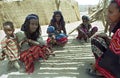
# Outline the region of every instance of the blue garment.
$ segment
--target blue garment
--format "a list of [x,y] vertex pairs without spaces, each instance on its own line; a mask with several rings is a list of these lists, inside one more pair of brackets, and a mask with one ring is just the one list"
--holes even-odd
[[59,33],[61,34],[56,35],[56,40],[58,40],[62,38],[67,37],[64,33]]
[[55,27],[54,26],[50,26],[47,28],[47,32],[52,33],[56,32],[55,31]]

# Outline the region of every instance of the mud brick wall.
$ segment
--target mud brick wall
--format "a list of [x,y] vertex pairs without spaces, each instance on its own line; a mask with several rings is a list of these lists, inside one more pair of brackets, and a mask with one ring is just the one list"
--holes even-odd
[[[23,0],[25,1],[20,1],[8,2],[4,2],[0,1],[0,29],[2,29],[2,23],[6,21],[12,21],[14,24],[16,28],[20,28],[24,21],[26,16],[29,14],[34,13],[38,15],[40,19],[40,23],[41,25],[45,25],[49,24],[50,20],[52,17],[54,11],[57,10],[56,1],[57,0]],[[75,0],[60,0],[60,3],[59,10],[62,11],[66,24],[67,23],[77,21],[81,20],[80,19],[80,15],[79,11],[78,4]]]

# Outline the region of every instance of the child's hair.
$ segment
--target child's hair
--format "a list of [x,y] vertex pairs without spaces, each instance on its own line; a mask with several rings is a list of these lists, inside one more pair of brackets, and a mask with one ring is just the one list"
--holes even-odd
[[90,20],[88,16],[84,15],[82,16],[82,20],[90,21],[88,20]]
[[112,3],[116,3],[117,4],[117,8],[119,9],[120,12],[120,1],[118,0],[111,0],[110,5]]
[[38,27],[36,31],[32,34],[30,34],[29,26],[30,24],[30,20],[33,19],[37,19],[39,22],[39,19],[38,15],[34,14],[29,14],[26,18],[21,28],[22,31],[24,31],[27,37],[28,38],[34,40],[38,40],[36,39],[40,36],[38,35],[41,35],[41,28],[39,23],[38,21]]
[[9,25],[13,30],[14,28],[14,26],[12,22],[11,21],[7,21],[3,23],[3,27],[8,26]]

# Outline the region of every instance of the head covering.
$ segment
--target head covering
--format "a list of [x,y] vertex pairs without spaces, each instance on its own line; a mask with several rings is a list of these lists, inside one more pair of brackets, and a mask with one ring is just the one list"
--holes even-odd
[[89,17],[85,15],[83,15],[82,18],[82,20],[86,20],[89,21]]
[[55,31],[55,27],[54,26],[50,26],[47,28],[47,32],[52,33],[56,32]]
[[38,16],[35,14],[29,14],[26,18],[26,20],[34,19],[38,19]]
[[115,0],[118,5],[119,7],[120,5],[120,0]]
[[62,14],[61,11],[54,11],[55,16],[57,14]]
[[26,27],[27,25],[26,24],[29,20],[34,19],[39,19],[39,17],[35,14],[29,14],[26,18],[24,23],[21,28],[22,32],[23,31],[28,27]]

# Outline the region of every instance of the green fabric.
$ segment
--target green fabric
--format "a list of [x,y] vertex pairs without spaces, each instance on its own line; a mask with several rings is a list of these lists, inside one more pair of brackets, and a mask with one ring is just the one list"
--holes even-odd
[[[18,43],[19,43],[23,40],[28,38],[26,37],[24,32],[22,31],[20,31],[16,33],[16,35],[18,39]],[[20,48],[22,52],[23,51],[26,50],[30,48],[29,44],[26,42],[22,44]],[[36,43],[40,44],[40,46],[46,45],[46,43],[45,42],[41,36],[39,36],[39,37],[36,42]]]

